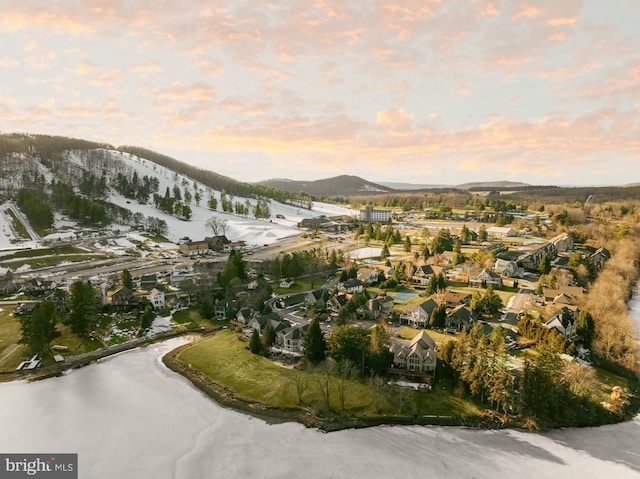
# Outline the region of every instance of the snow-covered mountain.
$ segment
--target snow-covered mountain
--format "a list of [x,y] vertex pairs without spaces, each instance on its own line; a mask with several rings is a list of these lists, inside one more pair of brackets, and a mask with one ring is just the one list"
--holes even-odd
[[[233,241],[245,240],[249,245],[270,244],[282,238],[300,234],[296,226],[302,219],[321,216],[356,215],[355,211],[342,207],[326,204],[292,200],[287,204],[259,195],[253,197],[233,196],[143,157],[111,148],[98,147],[57,151],[51,155],[36,151],[0,151],[0,168],[2,172],[0,179],[0,248],[15,247],[16,235],[12,227],[11,212],[15,212],[18,192],[25,189],[45,191],[51,197],[52,185],[63,183],[69,185],[79,197],[88,198],[106,207],[109,212],[110,221],[107,227],[124,231],[144,227],[151,220],[166,224],[166,237],[175,243],[184,236],[197,239],[213,235],[206,225],[208,218],[215,217],[226,222],[226,236]],[[81,227],[79,220],[55,211],[52,229],[54,235],[67,234]],[[167,196],[186,207],[186,214],[169,214],[156,206]],[[150,187],[141,194],[127,194],[126,185],[145,183]],[[256,205],[261,217],[256,218]]]

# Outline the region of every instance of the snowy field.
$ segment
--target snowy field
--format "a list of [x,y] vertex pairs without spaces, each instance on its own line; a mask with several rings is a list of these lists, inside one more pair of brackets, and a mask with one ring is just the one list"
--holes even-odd
[[[144,205],[113,192],[108,199],[113,203],[145,217],[155,217],[166,221],[168,229],[168,239],[175,245],[180,238],[187,237],[193,240],[200,240],[213,234],[206,226],[207,220],[213,216],[225,221],[227,225],[225,234],[232,241],[245,241],[248,246],[259,246],[272,244],[282,239],[300,234],[296,226],[304,218],[341,215],[356,216],[359,212],[340,206],[314,202],[311,210],[283,204],[270,199],[269,204],[271,219],[255,219],[221,212],[220,191],[216,191],[182,175],[176,175],[171,171],[152,162],[115,151],[108,151],[112,158],[122,161],[132,175],[134,170],[140,178],[146,176],[158,178],[160,195],[168,188],[172,191],[175,184],[183,191],[186,186],[193,193],[196,187],[202,197],[200,205],[190,202],[192,213],[191,221],[184,221],[160,211],[151,204]],[[20,239],[13,228],[13,222],[7,211],[10,204],[6,203],[0,206],[0,252],[24,248],[39,247],[39,242]],[[74,223],[56,213],[54,227],[55,232],[43,237],[42,241],[58,242],[71,239],[81,232]],[[105,247],[106,252],[121,252],[134,245],[123,238]],[[234,196],[233,202],[255,205],[257,200]],[[212,211],[206,205],[210,197],[218,199],[218,211]],[[71,153],[69,159],[80,166],[84,160],[76,153]],[[128,227],[120,225],[112,225],[112,229],[127,233]],[[139,236],[139,232],[131,231],[130,235]],[[45,174],[47,181],[51,180],[51,174]]]

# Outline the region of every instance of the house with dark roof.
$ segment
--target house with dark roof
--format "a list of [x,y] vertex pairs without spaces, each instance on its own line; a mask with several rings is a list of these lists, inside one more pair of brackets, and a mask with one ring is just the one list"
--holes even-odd
[[381,318],[390,316],[394,305],[394,301],[392,297],[388,296],[380,296],[375,298],[371,299],[360,308],[359,307],[358,313],[370,320],[376,321]]
[[308,328],[308,324],[304,326],[295,326],[284,329],[276,333],[276,352],[291,356],[301,356],[304,350],[303,345],[304,337]]
[[224,235],[220,235],[216,236],[210,237],[205,237],[204,241],[207,242],[208,248],[213,251],[222,251],[226,245],[230,244],[232,242]]
[[338,290],[345,291],[350,294],[356,293],[361,293],[364,289],[364,284],[358,278],[354,278],[338,284]]
[[254,308],[247,307],[243,307],[245,308],[240,308],[235,317],[234,324],[242,326],[247,326],[249,322],[253,319],[255,312]]
[[597,269],[601,269],[606,261],[611,257],[610,253],[605,247],[599,247],[594,253],[589,256],[589,260]]
[[348,295],[344,293],[339,293],[328,299],[326,303],[326,308],[328,312],[333,313],[339,313],[349,300],[350,299]]
[[434,265],[423,265],[418,267],[412,277],[412,281],[417,284],[426,285],[430,279],[430,278],[439,274],[444,275],[445,271],[445,267]]
[[432,312],[438,307],[438,304],[431,298],[400,315],[400,324],[404,323],[416,328],[426,328],[429,323]]
[[276,333],[276,335],[280,332],[288,328],[289,324],[283,321],[277,313],[270,313],[250,320],[247,325],[248,330],[247,335],[251,334],[253,330],[257,330],[260,335],[269,324],[273,328]]
[[569,340],[573,340],[577,333],[577,327],[576,323],[577,315],[577,311],[573,311],[569,308],[565,306],[555,312],[553,316],[543,324],[548,328],[557,330],[565,338]]
[[325,290],[321,289],[309,291],[305,294],[304,300],[306,307],[316,307],[322,305],[323,301],[322,302],[323,295]]
[[12,280],[8,279],[9,280],[1,280],[0,283],[0,294],[5,295],[14,293],[17,289],[16,283]]
[[125,309],[134,306],[137,302],[134,296],[132,291],[128,288],[124,286],[120,286],[114,290],[107,293],[107,303],[110,305],[119,309]]
[[453,333],[461,331],[469,327],[476,318],[471,308],[466,305],[462,304],[447,312],[445,320],[445,329],[449,332]]

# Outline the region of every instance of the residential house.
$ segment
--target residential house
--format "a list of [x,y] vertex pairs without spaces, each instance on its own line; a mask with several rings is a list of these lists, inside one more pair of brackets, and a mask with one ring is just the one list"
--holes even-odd
[[551,288],[543,287],[543,294],[545,301],[549,302],[553,301],[560,296],[564,295],[568,298],[571,298],[573,302],[570,304],[574,304],[576,300],[584,295],[584,289],[579,286],[571,286],[563,285],[556,288]]
[[305,294],[304,300],[306,307],[317,307],[322,305],[323,303],[322,299],[324,294],[325,290],[321,289],[309,291]]
[[282,321],[281,317],[276,313],[270,313],[268,314],[253,318],[248,322],[247,327],[248,328],[247,335],[251,334],[253,330],[257,330],[261,335],[265,328],[270,325],[276,333],[276,335],[283,330],[288,328],[288,324]]
[[489,286],[500,287],[502,286],[502,280],[501,276],[497,274],[492,272],[485,268],[476,276],[470,276],[469,281],[469,286],[476,287],[485,287],[485,288]]
[[469,305],[471,300],[471,294],[467,293],[451,291],[446,291],[443,297],[443,301],[446,308],[451,309],[456,307],[462,304]]
[[610,253],[605,247],[599,247],[594,253],[589,256],[589,260],[597,269],[601,269],[606,261],[610,258]]
[[349,298],[346,293],[341,293],[335,295],[327,300],[326,304],[326,308],[329,313],[339,313],[349,300]]
[[469,327],[472,322],[476,320],[475,315],[469,306],[462,304],[449,311],[448,310],[445,320],[445,329],[449,332],[458,332]]
[[249,322],[253,319],[255,312],[254,308],[247,307],[243,307],[245,308],[240,308],[235,317],[234,323],[241,326],[247,326]]
[[569,234],[565,232],[558,235],[550,239],[549,241],[554,244],[558,252],[564,252],[571,251],[574,246],[573,237]]
[[165,295],[164,291],[159,290],[154,287],[146,297],[152,305],[156,310],[165,308]]
[[400,315],[400,323],[405,323],[416,328],[426,328],[429,323],[432,313],[439,305],[431,298],[426,301],[416,306],[411,310]]
[[375,269],[367,268],[360,268],[357,272],[357,278],[364,283],[371,285],[372,284],[378,282],[378,273]]
[[182,253],[188,256],[194,256],[206,254],[209,250],[209,247],[207,241],[185,241],[179,245],[179,248]]
[[405,370],[412,374],[427,376],[426,380],[435,372],[437,364],[437,355],[435,342],[425,331],[421,331],[410,341],[393,340],[391,350],[394,356],[393,361],[394,369]]
[[549,328],[555,329],[562,334],[564,338],[570,340],[574,339],[577,333],[577,328],[576,323],[577,313],[565,306],[558,310],[554,314],[544,325]]
[[539,268],[540,263],[545,254],[552,261],[557,255],[556,245],[552,242],[548,242],[522,254],[516,259],[526,268],[531,269],[535,269]]
[[364,284],[358,278],[354,278],[338,284],[338,289],[346,292],[350,294],[357,293],[362,293],[364,289]]
[[563,306],[568,306],[575,305],[576,303],[575,298],[574,298],[566,293],[562,293],[553,298],[553,299],[552,303],[558,305]]
[[169,277],[169,281],[170,285],[176,288],[180,288],[182,284],[186,281],[193,280],[195,279],[195,274],[191,273],[185,273],[174,271]]
[[502,276],[511,278],[515,277],[518,278],[522,278],[525,272],[524,268],[518,266],[517,262],[513,261],[505,260],[497,258],[495,262],[494,267],[494,272]]
[[24,283],[23,290],[30,294],[43,294],[52,292],[57,286],[56,282],[51,280],[46,280],[39,278],[31,278]]
[[145,291],[149,291],[155,288],[156,288],[157,284],[158,284],[157,277],[155,274],[148,274],[150,275],[145,275],[141,276],[140,281],[140,289],[144,290]]
[[120,286],[114,290],[107,293],[107,302],[112,306],[121,309],[125,309],[130,307],[135,304],[135,299],[132,291],[128,288],[124,286]]
[[287,289],[291,287],[294,283],[295,281],[291,279],[283,279],[279,284],[280,288],[284,288]]
[[434,265],[424,265],[418,267],[415,272],[412,278],[412,282],[422,285],[426,285],[430,279],[430,278],[439,274],[444,275],[445,270],[443,267]]
[[377,268],[382,271],[387,279],[393,277],[395,273],[395,269],[391,266],[382,265]]
[[493,238],[497,239],[517,236],[517,232],[513,229],[508,227],[501,227],[493,226],[485,229],[486,231],[489,237],[489,238]]
[[304,349],[303,344],[304,337],[308,328],[308,324],[304,326],[296,326],[280,330],[276,335],[276,349],[283,354],[287,355],[300,356],[302,355]]
[[214,317],[220,320],[225,318],[228,310],[230,306],[229,301],[222,299],[215,299],[214,304]]
[[231,243],[225,235],[220,235],[216,236],[210,237],[205,237],[204,241],[208,243],[208,247],[210,250],[219,252],[223,250],[225,246]]
[[376,321],[381,318],[390,316],[394,305],[394,301],[392,297],[388,296],[382,296],[371,299],[360,308],[358,312],[370,320]]
[[14,281],[9,279],[10,280],[4,280],[0,281],[0,294],[3,295],[11,294],[17,291],[17,287]]

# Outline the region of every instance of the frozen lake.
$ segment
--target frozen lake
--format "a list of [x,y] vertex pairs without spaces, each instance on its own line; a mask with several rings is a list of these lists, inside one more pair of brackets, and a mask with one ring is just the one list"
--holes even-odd
[[32,383],[21,382],[0,384],[0,453],[79,453],[79,478],[144,478],[292,478],[296,477],[368,479],[405,477],[452,478],[592,478],[613,477],[619,479],[640,477],[640,418],[628,423],[598,428],[558,430],[543,435],[514,431],[486,431],[458,428],[430,427],[382,427],[325,434],[294,423],[273,425],[219,406],[181,377],[166,369],[161,362],[161,356],[184,340],[175,340],[124,353],[58,378]]

